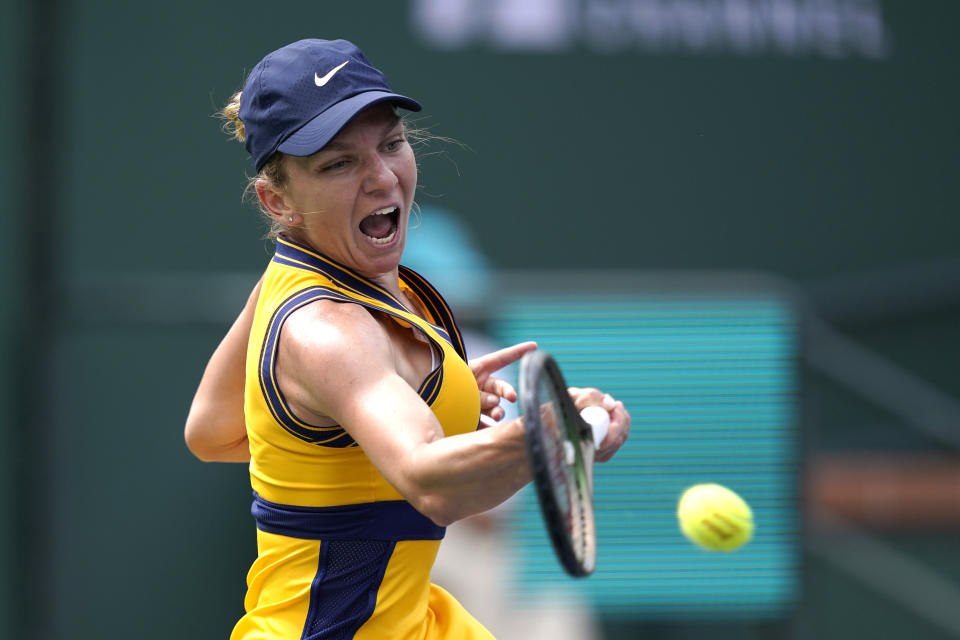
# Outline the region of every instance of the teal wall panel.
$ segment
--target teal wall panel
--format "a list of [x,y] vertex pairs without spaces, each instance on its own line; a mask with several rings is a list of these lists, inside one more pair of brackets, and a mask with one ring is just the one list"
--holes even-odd
[[[508,512],[512,531],[512,587],[518,598],[532,598],[545,588],[574,589],[605,616],[638,619],[732,618],[754,620],[790,618],[800,599],[798,487],[800,462],[799,318],[792,302],[778,293],[704,289],[700,292],[654,293],[626,288],[615,294],[571,288],[563,293],[529,292],[506,299],[499,305],[495,331],[502,345],[533,338],[558,361],[570,386],[595,386],[621,400],[632,415],[631,437],[613,460],[594,469],[598,540],[597,572],[585,581],[572,581],[561,571],[548,542],[533,490],[527,487]],[[677,499],[689,485],[715,482],[733,488],[752,506],[756,527],[752,541],[734,553],[711,553],[695,547],[680,534],[676,517]]]

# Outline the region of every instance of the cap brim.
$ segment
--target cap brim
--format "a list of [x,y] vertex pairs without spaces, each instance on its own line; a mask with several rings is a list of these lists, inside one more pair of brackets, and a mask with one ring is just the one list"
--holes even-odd
[[327,144],[361,111],[374,104],[382,102],[392,102],[410,111],[420,111],[422,107],[418,102],[402,95],[383,91],[368,91],[348,98],[334,105],[315,117],[281,143],[276,150],[295,156],[308,156],[320,150]]

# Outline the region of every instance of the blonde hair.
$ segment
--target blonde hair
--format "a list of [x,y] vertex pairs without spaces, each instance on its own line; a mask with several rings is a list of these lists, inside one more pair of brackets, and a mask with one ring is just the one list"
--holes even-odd
[[[286,186],[287,176],[284,166],[284,153],[276,152],[268,159],[257,175],[248,178],[244,193],[244,197],[255,201],[260,212],[268,224],[267,238],[273,239],[286,230],[270,213],[256,195],[255,186],[258,180],[263,180],[279,190],[283,190]],[[238,91],[230,99],[219,115],[223,120],[222,128],[229,137],[243,143],[246,139],[244,122],[239,118],[240,102],[242,92]]]

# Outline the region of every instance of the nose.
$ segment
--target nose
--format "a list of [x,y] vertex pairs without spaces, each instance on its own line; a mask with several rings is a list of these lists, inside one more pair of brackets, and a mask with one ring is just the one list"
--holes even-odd
[[388,190],[397,185],[399,181],[397,176],[390,165],[378,154],[374,154],[367,162],[367,169],[363,185],[365,191],[369,193],[384,190]]

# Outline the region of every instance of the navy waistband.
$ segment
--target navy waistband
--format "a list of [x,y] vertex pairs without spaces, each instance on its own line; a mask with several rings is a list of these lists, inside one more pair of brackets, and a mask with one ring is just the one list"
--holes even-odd
[[417,511],[407,501],[387,501],[328,507],[307,507],[279,504],[267,501],[255,492],[251,510],[259,529],[266,532],[304,539],[357,539],[397,541],[404,540],[439,540],[444,537],[445,529]]

